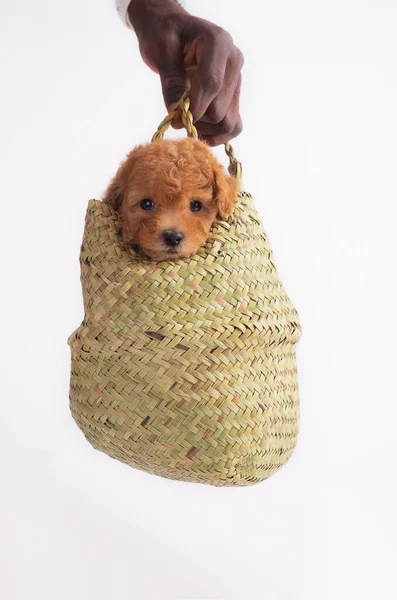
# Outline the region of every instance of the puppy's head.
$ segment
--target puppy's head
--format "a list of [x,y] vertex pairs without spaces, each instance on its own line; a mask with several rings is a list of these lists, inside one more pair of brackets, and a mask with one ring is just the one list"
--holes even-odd
[[176,141],[159,140],[144,146],[139,146],[132,151],[123,162],[107,190],[103,200],[117,210],[120,217],[122,238],[125,244],[148,256],[153,260],[174,260],[180,257],[186,257],[197,251],[207,238],[212,224],[218,215],[223,219],[230,215],[237,200],[237,183],[235,178],[228,176],[205,144],[198,140],[188,138]]

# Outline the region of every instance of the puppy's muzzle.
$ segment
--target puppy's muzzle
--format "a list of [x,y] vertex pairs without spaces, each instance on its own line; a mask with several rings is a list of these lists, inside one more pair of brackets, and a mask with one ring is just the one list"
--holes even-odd
[[166,245],[170,247],[171,248],[175,248],[181,245],[182,242],[184,238],[184,234],[180,231],[172,230],[165,230],[163,233],[163,240],[165,241]]

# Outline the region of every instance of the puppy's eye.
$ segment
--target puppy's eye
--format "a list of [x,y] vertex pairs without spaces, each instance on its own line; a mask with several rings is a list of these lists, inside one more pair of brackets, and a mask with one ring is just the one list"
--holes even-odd
[[202,209],[202,204],[201,202],[197,200],[193,200],[190,204],[190,210],[193,212],[197,212]]
[[140,203],[141,208],[146,211],[151,210],[153,209],[155,204],[154,204],[153,200],[149,199],[143,199]]

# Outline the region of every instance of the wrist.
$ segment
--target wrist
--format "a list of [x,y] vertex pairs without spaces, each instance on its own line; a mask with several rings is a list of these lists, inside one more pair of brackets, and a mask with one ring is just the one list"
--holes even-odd
[[147,30],[153,28],[154,25],[162,19],[173,15],[186,14],[186,12],[177,0],[131,0],[128,11],[129,20],[138,37]]

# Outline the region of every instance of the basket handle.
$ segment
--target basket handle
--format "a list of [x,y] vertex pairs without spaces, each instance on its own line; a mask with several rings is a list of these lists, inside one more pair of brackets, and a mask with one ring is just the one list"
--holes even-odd
[[[187,90],[182,96],[179,101],[172,105],[172,107],[168,114],[160,124],[152,138],[152,142],[158,139],[162,139],[165,133],[170,126],[179,109],[181,110],[182,120],[184,126],[187,132],[188,137],[198,139],[198,133],[196,128],[193,123],[193,116],[189,109],[190,105],[189,90]],[[229,159],[229,163],[228,172],[240,182],[242,177],[242,165],[236,158],[233,147],[229,143],[225,143],[225,151]]]

